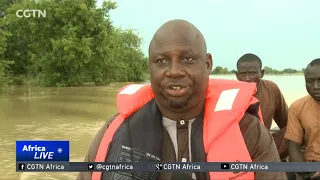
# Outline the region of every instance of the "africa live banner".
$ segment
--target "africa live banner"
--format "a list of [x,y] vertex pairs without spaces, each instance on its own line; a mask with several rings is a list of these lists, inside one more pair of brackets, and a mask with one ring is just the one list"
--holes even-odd
[[113,163],[114,162],[106,163],[82,162],[69,162],[69,153],[70,149],[69,145],[69,141],[16,141],[16,171],[21,172],[81,172],[85,171],[130,172],[149,172],[172,171],[207,172],[257,172],[261,171],[272,172],[318,172],[320,169],[320,162],[302,162],[292,163],[294,162],[287,163],[283,162],[273,163],[272,162],[266,163],[256,163],[234,162],[219,162],[179,163],[175,162],[169,163],[129,163],[125,162]]

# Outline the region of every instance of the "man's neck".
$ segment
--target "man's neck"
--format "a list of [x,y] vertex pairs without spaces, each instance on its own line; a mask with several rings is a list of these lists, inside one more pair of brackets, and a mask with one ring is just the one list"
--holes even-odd
[[310,95],[309,95],[312,99],[319,107],[320,109],[320,102],[316,100]]
[[[173,120],[167,117],[163,116],[163,119],[169,121],[179,121],[177,120]],[[180,120],[188,121],[192,121],[196,119],[196,117],[195,117],[191,119],[182,119]]]
[[201,103],[199,103],[194,107],[191,108],[191,107],[182,111],[183,110],[176,110],[162,107],[158,105],[160,111],[163,116],[169,119],[177,121],[182,120],[188,120],[193,119],[196,117],[203,111],[204,105],[205,102]]
[[255,94],[255,96],[259,94],[261,90],[261,82],[257,82],[256,85],[257,90]]

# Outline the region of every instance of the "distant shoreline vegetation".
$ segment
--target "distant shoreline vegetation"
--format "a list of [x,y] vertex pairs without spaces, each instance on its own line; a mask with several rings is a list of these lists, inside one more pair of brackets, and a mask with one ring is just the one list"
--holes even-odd
[[[263,69],[265,70],[265,75],[299,75],[303,75],[304,69],[303,67],[301,70],[291,69],[293,68],[288,68],[281,70],[274,69],[267,66],[266,65]],[[236,70],[228,70],[228,68],[220,66],[215,67],[211,73],[211,75],[232,75],[236,73]]]

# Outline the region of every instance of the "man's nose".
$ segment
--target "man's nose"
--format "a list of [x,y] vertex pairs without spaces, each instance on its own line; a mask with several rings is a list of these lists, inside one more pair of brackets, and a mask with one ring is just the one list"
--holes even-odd
[[184,76],[185,74],[183,67],[181,63],[176,61],[177,60],[172,60],[168,70],[166,73],[167,76],[173,78]]
[[314,89],[320,89],[320,80],[316,80],[314,83]]
[[245,81],[247,82],[251,82],[251,79],[248,73],[247,73],[245,77]]

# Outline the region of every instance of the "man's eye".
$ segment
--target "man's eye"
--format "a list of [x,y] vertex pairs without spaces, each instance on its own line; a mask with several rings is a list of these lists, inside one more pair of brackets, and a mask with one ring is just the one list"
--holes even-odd
[[313,83],[315,81],[311,79],[309,79],[308,78],[307,83]]
[[156,62],[160,64],[167,62],[167,60],[165,59],[158,59]]
[[187,61],[192,61],[194,59],[191,57],[186,57],[182,60]]

